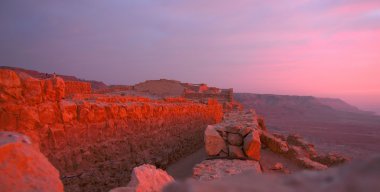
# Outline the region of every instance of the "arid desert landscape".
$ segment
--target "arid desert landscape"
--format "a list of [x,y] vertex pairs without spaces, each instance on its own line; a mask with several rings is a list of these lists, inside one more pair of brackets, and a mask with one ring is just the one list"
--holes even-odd
[[[380,117],[370,112],[362,111],[340,100],[330,100],[311,97],[245,94],[233,93],[233,89],[221,89],[203,84],[182,83],[174,80],[149,80],[135,85],[111,86],[96,81],[88,81],[56,74],[44,74],[34,71],[19,68],[1,67],[1,114],[3,158],[0,162],[4,165],[3,171],[7,177],[2,177],[2,186],[6,191],[31,190],[35,188],[44,191],[108,191],[155,191],[176,180],[178,184],[171,185],[166,190],[175,191],[187,188],[189,181],[193,182],[197,181],[211,183],[205,186],[201,185],[199,191],[213,189],[214,181],[249,172],[267,175],[283,175],[296,174],[304,170],[320,171],[358,159],[363,155],[370,156],[378,152],[376,136]],[[44,166],[50,166],[42,176],[39,171],[42,167],[35,161],[43,161]],[[20,183],[18,174],[28,181],[15,188],[14,183]],[[93,89],[92,84],[104,84]],[[47,181],[48,185],[35,179]],[[196,182],[189,186],[199,186]],[[167,169],[168,173],[160,169]],[[355,132],[360,128],[361,132]]]
[[380,152],[380,134],[379,129],[380,117],[374,113],[362,111],[338,99],[331,99],[327,104],[325,99],[312,97],[253,94],[236,93],[234,95],[236,100],[240,102],[247,108],[252,107],[256,109],[258,113],[263,115],[266,119],[267,125],[272,131],[284,134],[294,133],[298,133],[303,136],[309,141],[316,144],[317,148],[323,151],[333,150],[341,152],[348,156],[358,158]]
[[380,190],[380,0],[291,0],[271,1],[249,0],[177,0],[106,0],[56,1],[0,0],[0,192],[321,192],[376,192]]

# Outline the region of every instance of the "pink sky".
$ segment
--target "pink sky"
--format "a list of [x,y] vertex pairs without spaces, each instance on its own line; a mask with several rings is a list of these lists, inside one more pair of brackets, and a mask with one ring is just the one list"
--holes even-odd
[[0,65],[17,66],[47,72],[55,72],[74,75],[83,78],[101,80],[110,84],[131,84],[150,79],[168,78],[189,82],[202,82],[221,87],[233,87],[236,91],[245,92],[319,96],[324,97],[339,97],[363,109],[380,111],[380,0],[306,0],[260,1],[248,0],[234,1],[212,0],[188,0],[172,1],[168,0],[118,1],[48,1],[43,3],[14,0],[3,0],[0,7],[0,49],[1,53]]

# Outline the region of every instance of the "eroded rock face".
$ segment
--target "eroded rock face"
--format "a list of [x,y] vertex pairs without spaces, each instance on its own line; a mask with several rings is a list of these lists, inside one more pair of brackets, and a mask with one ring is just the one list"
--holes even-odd
[[59,177],[59,173],[50,163],[44,155],[43,155],[32,146],[29,138],[21,134],[10,132],[0,132],[0,190],[10,192],[32,191],[51,192],[51,191],[58,192],[63,192],[63,185]]
[[308,171],[301,172],[290,175],[258,175],[254,172],[247,172],[229,177],[221,178],[222,179],[207,182],[197,181],[178,182],[171,184],[164,189],[165,192],[183,191],[202,192],[226,192],[231,191],[248,192],[252,191],[269,192],[300,192],[304,191],[315,192],[325,191],[346,192],[380,191],[380,162],[380,156],[376,156],[371,158],[358,161],[339,167],[330,169],[322,172]]
[[208,181],[215,180],[223,178],[227,176],[236,175],[246,171],[253,171],[256,173],[261,173],[261,169],[259,164],[257,161],[249,160],[241,160],[235,159],[231,160],[227,159],[217,159],[213,160],[206,160],[196,165],[193,169],[193,178],[197,180],[204,181]]
[[122,187],[113,189],[109,192],[159,192],[168,184],[174,181],[174,179],[169,175],[168,175],[166,171],[159,169],[152,165],[146,164],[134,168],[132,173],[131,180],[128,185],[127,187]]

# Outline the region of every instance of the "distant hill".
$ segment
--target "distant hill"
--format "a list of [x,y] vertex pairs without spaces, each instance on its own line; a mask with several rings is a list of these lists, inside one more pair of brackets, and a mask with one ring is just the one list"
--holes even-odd
[[340,99],[334,98],[316,98],[319,102],[332,108],[339,111],[353,112],[356,113],[370,113],[372,112],[368,112],[360,110],[356,107],[351,105]]
[[[0,68],[4,69],[8,69],[13,70],[19,72],[23,72],[35,78],[41,79],[48,78],[53,76],[53,74],[47,73],[42,73],[34,70],[30,70],[16,67],[2,66],[0,66]],[[66,75],[56,74],[58,76],[62,78],[67,81],[80,81],[87,82],[91,83],[91,87],[95,90],[104,89],[108,87],[105,83],[98,81],[90,80],[86,80],[78,78],[74,76],[70,76]]]
[[363,111],[339,99],[324,98],[320,98],[309,96],[296,96],[246,93],[234,93],[234,99],[242,103],[245,108],[254,108],[259,114],[263,115],[269,128],[273,131],[277,131],[281,133],[299,133],[305,136],[311,141],[317,144],[321,150],[327,151],[332,148],[350,156],[368,155],[374,152],[380,153],[380,116],[376,116],[375,113]]
[[148,80],[144,82],[139,83],[133,86],[136,91],[144,92],[148,92],[154,95],[165,97],[166,96],[180,96],[183,94],[184,90],[184,86],[179,81],[162,79],[160,80]]
[[351,113],[370,114],[374,114],[373,112],[363,111],[354,106],[351,105],[340,99],[334,98],[319,98],[311,96],[296,96],[282,95],[264,94],[242,93],[235,93],[233,97],[247,107],[251,107],[255,108],[259,111],[275,113],[273,112],[281,113],[283,112],[287,113],[291,113],[301,115],[317,114],[322,115],[328,115],[332,113],[335,114],[337,111]]

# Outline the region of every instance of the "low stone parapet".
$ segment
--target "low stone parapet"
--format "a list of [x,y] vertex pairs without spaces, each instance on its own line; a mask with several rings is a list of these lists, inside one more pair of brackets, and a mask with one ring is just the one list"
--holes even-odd
[[258,124],[257,117],[256,113],[252,110],[245,112],[240,111],[232,112],[225,116],[223,122],[219,124],[215,125],[209,125],[206,129],[204,137],[205,141],[205,147],[207,154],[210,158],[222,158],[241,159],[245,159],[260,160],[260,151],[261,147],[260,136],[260,128]]

